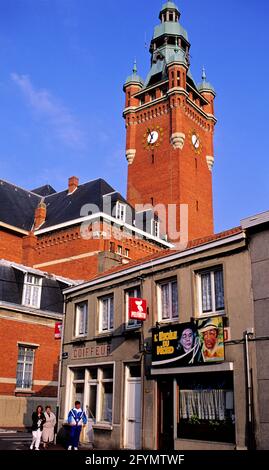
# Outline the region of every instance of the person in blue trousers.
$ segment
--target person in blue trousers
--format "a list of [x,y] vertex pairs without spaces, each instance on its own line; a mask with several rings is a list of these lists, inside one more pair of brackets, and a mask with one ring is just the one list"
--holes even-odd
[[82,426],[87,424],[87,418],[85,412],[82,410],[80,401],[76,401],[75,403],[75,407],[69,411],[68,416],[68,423],[71,427],[70,434],[70,438],[68,448],[68,450],[72,450],[72,447],[74,450],[78,450],[78,445]]

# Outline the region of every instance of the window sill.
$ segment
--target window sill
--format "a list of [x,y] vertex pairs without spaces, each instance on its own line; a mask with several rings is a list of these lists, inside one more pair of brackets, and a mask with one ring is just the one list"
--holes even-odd
[[112,338],[113,336],[113,331],[111,330],[112,331],[105,332],[101,332],[96,335],[93,339],[98,341],[99,340]]
[[143,325],[137,325],[133,326],[125,326],[124,331],[123,329],[123,334],[127,335],[129,334],[136,333],[140,333],[141,329],[141,326]]
[[168,319],[170,320],[159,320],[158,322],[160,326],[170,325],[173,324],[171,325],[175,325],[179,324],[179,319],[170,319],[172,320]]
[[32,389],[20,388],[16,388],[14,391],[15,394],[33,394],[31,395],[35,394],[34,390]]
[[75,337],[73,337],[71,341],[72,343],[76,343],[85,342],[87,339],[87,335],[83,335],[85,336]]
[[97,423],[93,425],[93,429],[101,430],[105,430],[112,431],[113,429],[113,425],[108,423]]
[[200,313],[196,314],[195,319],[211,317],[222,316],[226,316],[226,313],[223,309],[222,311],[212,312],[204,313]]
[[30,308],[38,310],[40,309],[40,305],[31,305],[23,303],[21,304],[23,307]]

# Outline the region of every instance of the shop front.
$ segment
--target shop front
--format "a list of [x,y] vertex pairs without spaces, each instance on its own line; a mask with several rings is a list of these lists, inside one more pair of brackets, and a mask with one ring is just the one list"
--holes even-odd
[[235,449],[235,421],[234,396],[233,362],[225,362],[223,318],[219,316],[207,318],[199,321],[168,326],[154,329],[152,336],[152,363],[151,376],[157,380],[158,398],[157,402],[158,442],[159,449],[224,449]]

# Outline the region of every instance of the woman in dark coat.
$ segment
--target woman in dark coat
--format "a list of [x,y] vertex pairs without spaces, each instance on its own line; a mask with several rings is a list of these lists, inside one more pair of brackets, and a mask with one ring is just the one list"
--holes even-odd
[[35,412],[33,412],[32,417],[32,437],[33,435],[32,442],[30,447],[31,451],[34,447],[36,449],[34,450],[39,450],[39,447],[43,429],[43,425],[46,421],[45,415],[44,415],[43,411],[43,407],[40,405],[37,407]]

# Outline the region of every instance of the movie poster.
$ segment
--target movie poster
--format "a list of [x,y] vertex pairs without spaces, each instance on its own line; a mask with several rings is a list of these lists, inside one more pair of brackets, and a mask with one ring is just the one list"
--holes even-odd
[[196,322],[192,322],[174,325],[166,326],[162,328],[155,328],[152,333],[152,366],[180,367],[205,364],[211,362],[224,362],[223,321],[222,316],[202,319]]

